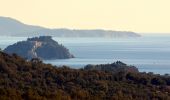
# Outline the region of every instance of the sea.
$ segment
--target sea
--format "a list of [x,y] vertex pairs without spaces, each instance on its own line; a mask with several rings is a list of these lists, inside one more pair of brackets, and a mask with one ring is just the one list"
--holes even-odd
[[[46,61],[43,62],[58,66],[62,66],[64,65],[69,66],[72,68],[77,68],[75,69],[81,68],[88,64],[105,64],[112,63],[116,61],[121,61],[129,65],[136,66],[139,70],[141,72],[152,72],[156,74],[160,74],[162,75],[166,74],[170,74],[170,35],[164,34],[153,34],[149,35],[147,34],[143,34],[142,37],[134,38],[135,37],[127,38],[77,38],[53,37],[54,40],[68,48],[71,53],[75,56],[75,58],[69,59],[44,60]],[[19,37],[5,36],[1,36],[0,39],[0,48],[3,49],[9,45],[11,45],[19,41],[23,41],[27,39],[29,37]]]

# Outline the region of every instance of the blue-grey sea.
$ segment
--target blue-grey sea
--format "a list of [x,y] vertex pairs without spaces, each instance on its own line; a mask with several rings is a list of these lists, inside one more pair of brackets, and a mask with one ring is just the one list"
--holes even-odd
[[[48,63],[50,63],[57,66],[68,65],[72,67],[73,68],[80,68],[88,64],[102,64],[111,63],[119,60],[130,65],[134,65],[135,66],[142,72],[153,72],[159,74],[163,74],[167,73],[170,74],[170,35],[143,35],[142,37],[136,38],[60,38],[54,37],[52,38],[67,47],[70,51],[76,58],[71,59],[55,60],[47,60],[43,62]],[[1,36],[0,39],[0,48],[4,49],[6,47],[18,41],[26,40],[28,38],[26,37],[11,37]]]

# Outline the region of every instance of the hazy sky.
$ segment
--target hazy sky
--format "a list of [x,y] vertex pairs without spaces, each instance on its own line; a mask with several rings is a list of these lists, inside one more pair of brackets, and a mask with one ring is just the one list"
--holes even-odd
[[104,29],[119,30],[123,30],[139,32],[170,32],[170,0],[0,0],[0,16],[5,16],[14,18],[19,20],[25,23],[30,24],[39,25],[51,28],[61,28],[82,29],[97,29],[101,28]]

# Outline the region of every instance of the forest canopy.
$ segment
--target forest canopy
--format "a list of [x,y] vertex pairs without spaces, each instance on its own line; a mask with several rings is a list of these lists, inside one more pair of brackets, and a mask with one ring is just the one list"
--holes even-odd
[[[95,65],[92,71],[86,68],[88,67],[77,69],[73,69],[66,66],[61,67],[53,66],[50,64],[45,64],[41,61],[37,59],[34,59],[30,61],[24,59],[15,54],[11,55],[5,54],[7,53],[0,52],[0,100],[59,100],[124,100],[125,97],[128,100],[170,100],[170,75],[158,75],[151,73],[142,73],[137,71],[133,71],[121,70],[117,71],[97,70],[94,68],[101,68],[109,66],[116,66],[116,67],[123,66],[123,68],[130,68],[132,67],[120,62],[116,62],[112,64],[100,65]],[[109,67],[107,68],[113,68]]]

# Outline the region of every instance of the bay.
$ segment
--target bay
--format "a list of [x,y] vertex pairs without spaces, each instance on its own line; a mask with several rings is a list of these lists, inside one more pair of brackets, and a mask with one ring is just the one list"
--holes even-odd
[[[159,74],[164,74],[166,73],[170,74],[170,35],[143,35],[142,37],[138,38],[60,38],[54,37],[52,38],[67,47],[70,51],[76,58],[69,59],[51,60],[45,60],[44,62],[59,66],[65,65],[70,66],[73,68],[80,68],[88,64],[101,64],[112,63],[119,60],[130,65],[134,65],[135,66],[142,72],[153,72]],[[26,37],[0,37],[0,48],[4,49],[6,47],[18,41],[26,40],[28,38]]]

